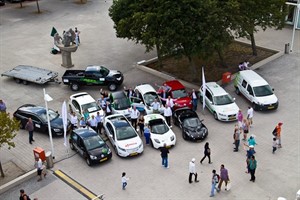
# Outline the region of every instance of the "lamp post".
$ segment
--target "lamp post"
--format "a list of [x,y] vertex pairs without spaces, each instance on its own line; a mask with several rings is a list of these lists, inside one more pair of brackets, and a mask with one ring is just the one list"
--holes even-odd
[[53,142],[52,137],[51,126],[49,118],[49,114],[47,102],[49,102],[53,100],[52,97],[51,97],[47,94],[46,93],[45,88],[43,89],[44,95],[45,104],[46,110],[47,119],[48,127],[48,131],[50,140],[52,155],[53,159],[55,159],[54,152]]
[[295,8],[296,9],[295,16],[294,24],[293,29],[292,38],[290,52],[291,52],[293,51],[294,41],[295,34],[296,28],[298,24],[300,7],[300,0],[298,0],[296,5]]

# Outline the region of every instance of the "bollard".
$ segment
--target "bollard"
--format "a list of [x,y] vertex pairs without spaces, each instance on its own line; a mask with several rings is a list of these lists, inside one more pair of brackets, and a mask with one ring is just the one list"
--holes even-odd
[[288,43],[286,44],[285,45],[285,52],[284,50],[285,54],[289,54],[290,50],[290,44]]
[[51,151],[47,151],[49,152],[46,152],[46,159],[47,165],[47,169],[49,169],[53,167],[53,159]]

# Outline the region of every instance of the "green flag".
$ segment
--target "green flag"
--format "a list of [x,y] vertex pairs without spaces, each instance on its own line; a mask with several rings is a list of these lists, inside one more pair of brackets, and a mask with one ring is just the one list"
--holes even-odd
[[56,32],[57,34],[57,30],[53,27],[50,35],[51,35],[53,38]]

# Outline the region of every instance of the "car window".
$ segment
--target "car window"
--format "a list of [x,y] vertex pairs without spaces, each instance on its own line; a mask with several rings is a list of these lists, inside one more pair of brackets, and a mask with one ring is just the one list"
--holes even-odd
[[176,99],[179,98],[187,97],[187,94],[185,90],[183,89],[179,90],[173,90],[172,93],[172,97]]
[[268,85],[263,85],[265,86],[253,87],[253,88],[255,96],[258,97],[268,96],[273,94],[273,92],[270,86]]
[[72,137],[71,135],[73,141],[76,142],[77,142],[78,136],[76,133],[72,133]]
[[99,111],[101,110],[100,106],[95,102],[90,102],[92,103],[83,104],[82,107],[83,110],[86,110],[90,113],[94,112]]
[[151,132],[154,134],[163,134],[169,131],[169,130],[168,126],[164,123],[162,121],[162,124],[157,124],[150,126]]
[[[49,117],[49,121],[53,121],[52,120],[57,118],[58,116],[59,118],[59,114],[54,111],[50,109],[48,111]],[[47,120],[46,110],[45,112],[39,115],[39,116],[42,120],[42,121],[46,122]]]
[[87,138],[83,138],[85,139],[83,141],[86,148],[86,150],[92,150],[98,148],[102,148],[100,147],[104,146],[105,142],[97,135],[93,136]]
[[247,82],[244,80],[243,79],[242,85],[245,89],[247,85]]
[[107,123],[106,126],[109,132],[109,135],[110,133],[115,141],[115,137],[113,128],[111,124],[109,123]]
[[31,116],[31,119],[36,122],[41,122],[41,120],[35,116]]
[[206,90],[205,94],[208,99],[212,102],[213,102],[213,99],[211,94],[210,91]]
[[185,126],[192,127],[196,127],[200,125],[201,125],[201,123],[199,119],[197,118],[191,118],[184,120],[183,126],[184,125]]
[[136,137],[137,135],[135,131],[132,127],[128,125],[129,126],[120,127],[116,129],[116,136],[117,140],[124,140]]
[[106,68],[102,66],[101,65],[100,72],[102,76],[102,77],[106,77],[109,73],[110,72],[109,69]]
[[128,109],[130,106],[130,102],[128,98],[126,97],[123,98],[115,99],[113,103],[114,109],[117,110],[121,110]]
[[253,96],[253,92],[252,88],[248,83],[247,90],[249,93],[249,94]]
[[214,97],[214,101],[215,105],[225,105],[233,103],[233,99],[227,94],[225,95],[220,96],[216,96]]
[[155,101],[153,100],[158,99],[158,95],[154,92],[149,92],[145,94],[144,95],[145,104],[148,106],[152,106],[150,105]]
[[75,100],[73,100],[72,103],[75,108],[75,109],[79,110],[79,113],[81,113],[81,110],[79,105],[77,101]]
[[84,144],[81,138],[78,138],[77,143],[77,145],[80,147],[78,148],[83,148],[84,146]]
[[130,98],[132,103],[140,103],[142,100],[140,98],[132,97]]

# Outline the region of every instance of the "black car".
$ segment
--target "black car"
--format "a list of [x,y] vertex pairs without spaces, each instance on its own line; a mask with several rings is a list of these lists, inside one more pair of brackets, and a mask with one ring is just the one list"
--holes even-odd
[[69,139],[70,147],[73,150],[78,151],[81,156],[85,159],[87,164],[90,166],[95,163],[100,163],[107,160],[111,159],[112,155],[112,153],[110,149],[106,143],[104,141],[93,129],[89,128],[80,128],[72,131]]
[[206,126],[201,122],[204,120],[200,120],[196,112],[195,112],[188,108],[180,108],[175,111],[173,115],[174,124],[178,126],[182,129],[182,135],[185,140],[189,139],[190,140],[196,141],[198,140],[202,140],[206,138],[208,134],[208,130]]
[[[39,132],[48,133],[48,127],[46,110],[44,107],[31,104],[25,104],[17,109],[14,113],[13,115],[16,119],[20,121],[21,128],[24,129],[26,124],[28,120],[28,118],[31,118],[34,124],[34,130]],[[64,134],[63,123],[62,119],[58,113],[50,109],[49,108],[48,114],[49,112],[49,119],[53,136],[61,136]],[[68,120],[68,123],[67,130],[70,130],[70,123]]]

